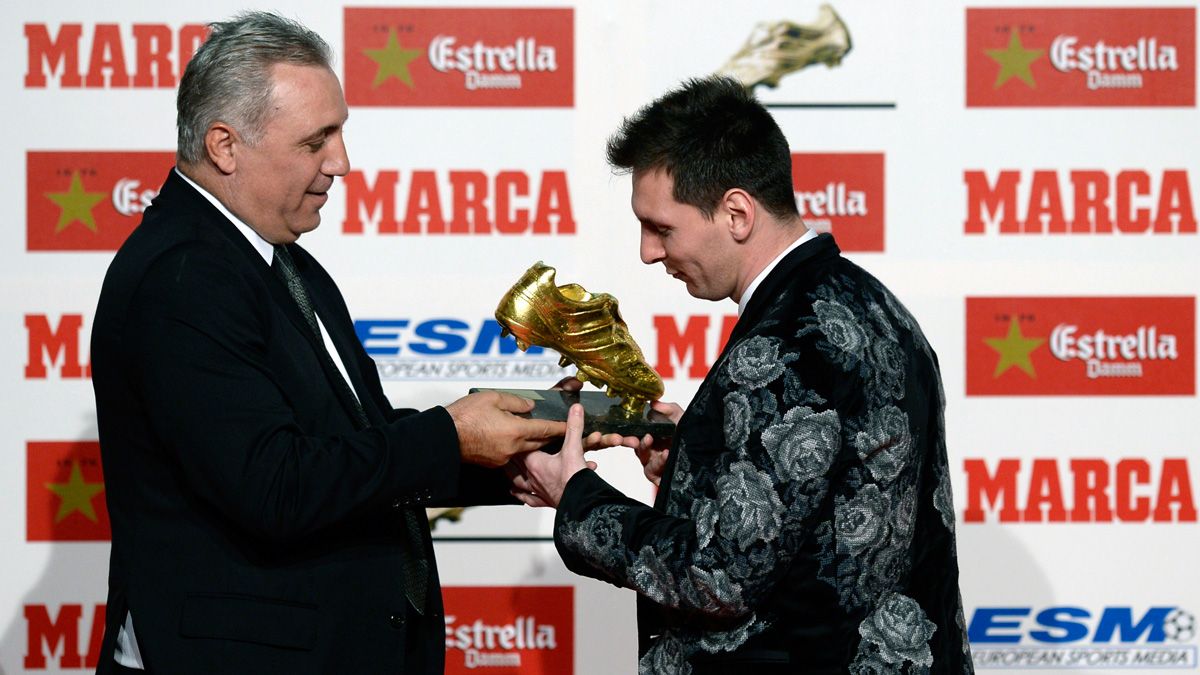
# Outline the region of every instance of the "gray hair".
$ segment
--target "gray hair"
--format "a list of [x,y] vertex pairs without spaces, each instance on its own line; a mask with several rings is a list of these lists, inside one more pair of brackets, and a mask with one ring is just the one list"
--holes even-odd
[[199,162],[205,155],[204,138],[209,127],[216,121],[222,121],[235,128],[245,141],[252,145],[260,140],[273,94],[271,67],[279,63],[331,67],[332,52],[328,44],[318,35],[297,22],[266,12],[247,12],[227,21],[210,23],[211,34],[189,62],[181,79],[177,97],[178,161],[184,163]]

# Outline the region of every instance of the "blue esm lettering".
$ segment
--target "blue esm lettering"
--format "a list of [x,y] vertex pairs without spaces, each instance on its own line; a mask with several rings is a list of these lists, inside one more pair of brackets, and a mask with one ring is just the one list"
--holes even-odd
[[[968,631],[969,641],[973,644],[1006,644],[1019,643],[1025,635],[1033,642],[1053,644],[1083,641],[1088,637],[1092,614],[1082,607],[1061,606],[1042,609],[1033,620],[1041,628],[1021,634],[1022,620],[1033,612],[1031,607],[983,607],[975,609]],[[1135,623],[1131,607],[1105,607],[1100,615],[1091,639],[1091,643],[1111,643],[1115,635],[1120,643],[1134,643],[1145,634],[1147,643],[1160,643],[1165,640],[1164,621],[1175,607],[1152,607]]]
[[[403,336],[412,323],[409,319],[359,319],[354,322],[356,335],[370,356],[399,356],[403,347],[414,354],[440,356],[464,353],[470,344],[470,355],[490,355],[495,347],[499,355],[509,355],[519,352],[513,337],[501,338],[501,325],[493,319],[485,319],[474,337],[474,344],[470,343],[471,327],[466,321],[448,318],[435,318],[419,322],[412,329],[412,339],[402,340]],[[544,348],[537,346],[531,346],[525,354],[534,355],[543,354]]]

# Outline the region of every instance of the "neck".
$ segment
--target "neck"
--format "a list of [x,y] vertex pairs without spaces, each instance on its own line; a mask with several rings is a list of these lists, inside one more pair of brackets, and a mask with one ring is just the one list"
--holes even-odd
[[744,254],[736,290],[731,299],[739,304],[745,291],[764,269],[795,241],[805,234],[808,230],[799,217],[794,217],[785,221],[772,219],[765,227],[755,227],[750,237],[743,242]]

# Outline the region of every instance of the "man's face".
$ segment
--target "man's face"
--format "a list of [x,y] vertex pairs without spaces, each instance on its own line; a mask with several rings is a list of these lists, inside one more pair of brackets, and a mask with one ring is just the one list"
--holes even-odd
[[319,209],[326,203],[335,176],[346,176],[349,166],[342,130],[349,113],[336,75],[324,67],[278,64],[272,68],[274,90],[262,136],[254,146],[239,142],[235,148],[236,167],[231,187],[231,210],[267,241],[277,244],[291,243],[301,235],[316,228],[320,221]]
[[736,275],[736,253],[728,228],[721,225],[721,218],[710,220],[696,207],[678,202],[672,195],[674,179],[663,169],[635,171],[633,178],[632,208],[641,225],[640,256],[644,264],[662,263],[668,274],[684,282],[690,295],[701,299],[719,300],[731,297],[735,291]]

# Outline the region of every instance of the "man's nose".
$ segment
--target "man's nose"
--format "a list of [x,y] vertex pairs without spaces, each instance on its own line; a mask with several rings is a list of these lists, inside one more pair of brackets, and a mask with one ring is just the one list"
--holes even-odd
[[327,147],[329,152],[324,161],[322,167],[322,172],[327,175],[334,176],[345,176],[349,171],[349,162],[344,140],[341,134],[336,134],[331,140]]
[[642,262],[647,265],[657,263],[666,256],[658,236],[652,233],[647,232],[643,232],[641,236],[640,245],[640,257]]

